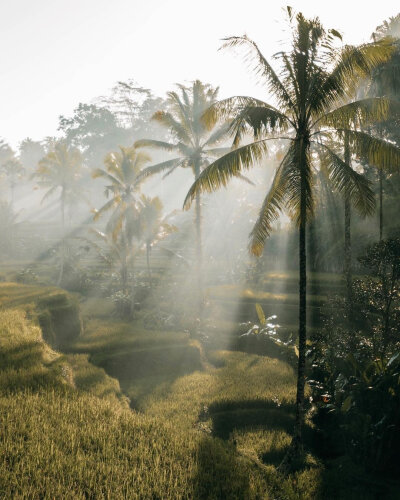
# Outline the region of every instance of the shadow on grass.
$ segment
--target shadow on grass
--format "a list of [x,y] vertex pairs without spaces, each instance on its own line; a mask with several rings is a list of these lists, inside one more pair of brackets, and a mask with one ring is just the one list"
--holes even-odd
[[43,357],[43,345],[37,342],[27,342],[17,347],[9,348],[2,348],[0,352],[0,388],[5,393],[14,392],[24,390],[35,391],[39,391],[44,388],[58,388],[62,387],[60,380],[54,374],[52,362],[45,364]]
[[9,369],[19,370],[20,368],[27,369],[42,363],[43,347],[41,343],[35,342],[28,342],[30,343],[25,343],[16,347],[8,348],[2,348],[0,352],[0,365],[2,370]]
[[103,367],[108,374],[117,378],[122,382],[125,380],[132,380],[145,377],[158,377],[167,376],[172,374],[174,379],[197,370],[203,370],[199,349],[195,346],[187,345],[176,345],[165,347],[133,350],[126,352],[116,352],[100,356],[91,356],[90,361],[97,365]]
[[285,404],[278,406],[274,401],[266,400],[247,400],[220,402],[213,403],[208,409],[207,416],[203,414],[199,416],[199,420],[206,418],[211,418],[212,422],[212,430],[214,435],[227,441],[234,430],[240,430],[250,428],[280,429],[289,432],[292,430],[294,422],[294,405],[290,404]]
[[202,440],[196,451],[197,472],[194,478],[194,493],[193,498],[201,500],[206,499],[243,499],[250,498],[250,489],[249,476],[248,472],[243,465],[237,455],[235,449],[232,445],[208,437]]

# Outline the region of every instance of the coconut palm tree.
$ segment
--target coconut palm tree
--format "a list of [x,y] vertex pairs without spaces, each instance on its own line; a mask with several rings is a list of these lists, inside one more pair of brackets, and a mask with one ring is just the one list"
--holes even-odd
[[15,188],[17,184],[17,181],[21,179],[24,173],[24,169],[20,160],[13,155],[1,165],[1,169],[6,175],[8,179],[9,185],[10,185],[11,197],[10,201],[12,210],[14,208]]
[[[366,92],[367,95],[382,96],[389,96],[398,102],[397,108],[400,108],[400,44],[400,13],[394,17],[390,17],[388,21],[384,21],[371,36],[374,41],[390,36],[396,40],[395,49],[389,60],[379,66],[374,70]],[[380,124],[376,128],[377,134],[381,137],[385,136],[399,144],[400,144],[400,136],[398,132],[400,121],[399,112],[396,119]],[[383,236],[383,187],[385,178],[385,174],[382,169],[378,169],[378,176],[379,184],[378,188],[379,196],[379,239],[382,240]]]
[[127,286],[127,277],[128,261],[133,238],[140,230],[139,212],[141,207],[140,194],[140,188],[144,178],[140,176],[143,168],[150,160],[149,156],[143,152],[137,151],[134,147],[126,148],[120,147],[120,151],[109,153],[104,160],[105,169],[96,169],[93,173],[93,177],[105,179],[108,183],[105,188],[105,195],[110,198],[99,210],[95,210],[94,220],[98,220],[107,210],[112,212],[106,226],[106,234],[111,234],[113,241],[118,243],[122,264],[121,269],[125,270],[122,274],[123,291],[126,292]]
[[[149,147],[162,149],[174,153],[176,157],[148,167],[144,170],[142,175],[146,177],[160,173],[165,173],[164,178],[180,167],[191,169],[195,179],[198,179],[203,169],[215,159],[229,150],[218,145],[226,136],[228,127],[224,124],[218,124],[218,119],[210,120],[207,128],[201,118],[206,109],[216,102],[218,90],[196,79],[189,88],[178,84],[178,91],[168,92],[168,101],[169,111],[157,111],[152,118],[168,129],[171,135],[171,142],[160,141],[145,139],[136,142],[135,147]],[[196,250],[198,279],[200,294],[202,289],[202,241],[201,218],[201,197],[199,191],[195,195]]]
[[48,190],[43,197],[42,202],[54,195],[59,191],[60,210],[62,233],[62,238],[60,248],[61,252],[60,269],[57,284],[61,284],[63,276],[65,253],[65,214],[66,206],[81,200],[81,190],[79,184],[80,172],[82,165],[82,157],[79,150],[70,147],[63,141],[59,141],[54,143],[53,149],[40,161],[36,170],[33,176],[39,179],[38,185]]
[[146,261],[150,286],[152,281],[152,276],[150,262],[150,256],[152,247],[172,233],[177,231],[177,227],[167,222],[171,214],[163,216],[162,212],[163,206],[161,200],[157,197],[152,198],[142,195],[140,199],[141,203],[140,216],[140,238],[144,246],[146,254]]
[[[341,38],[337,30],[325,30],[317,18],[309,20],[287,8],[292,31],[291,50],[275,55],[281,66],[278,73],[262,54],[255,42],[246,37],[231,37],[225,40],[225,47],[246,47],[246,61],[253,60],[255,72],[267,83],[268,89],[275,99],[275,106],[258,99],[240,96],[222,100],[211,107],[203,117],[206,124],[234,116],[230,128],[233,138],[232,150],[204,169],[187,194],[184,206],[188,208],[198,192],[211,192],[227,184],[229,180],[267,157],[269,141],[279,140],[287,144],[286,153],[276,170],[275,175],[250,236],[250,251],[256,255],[261,255],[265,242],[282,210],[286,210],[297,222],[299,229],[299,303],[298,365],[295,425],[290,457],[298,455],[302,449],[302,431],[304,420],[305,359],[306,345],[306,226],[314,211],[313,168],[318,166],[317,158],[323,164],[336,191],[347,194],[361,213],[370,214],[374,206],[373,194],[366,179],[352,168],[330,144],[329,139],[335,137],[342,142],[346,134],[353,153],[375,159],[386,166],[392,159],[400,165],[400,155],[395,147],[352,127],[357,118],[377,119],[388,113],[389,103],[384,99],[372,99],[348,103],[360,78],[370,73],[372,68],[388,59],[392,50],[391,44],[384,40],[376,44],[367,44],[357,47],[347,46],[336,48]],[[254,141],[240,147],[242,138],[251,133]]]

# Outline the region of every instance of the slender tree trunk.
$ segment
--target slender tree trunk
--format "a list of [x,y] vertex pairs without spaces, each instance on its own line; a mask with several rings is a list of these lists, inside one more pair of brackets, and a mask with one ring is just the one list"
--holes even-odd
[[300,212],[299,245],[299,329],[297,386],[295,424],[292,445],[294,456],[300,456],[303,449],[303,444],[304,410],[305,372],[306,332],[306,288],[307,284],[306,257],[306,241],[307,199],[307,182],[306,178],[307,160],[307,156],[306,146],[302,139],[301,150],[301,154],[300,177],[301,177]]
[[15,230],[13,216],[14,218],[14,200],[15,184],[13,180],[11,183],[11,199],[10,204],[11,220],[9,236],[9,246],[8,248],[12,251],[10,252],[14,252],[14,241],[15,237],[14,230],[14,228]]
[[[202,242],[201,200],[201,195],[197,191],[195,199],[195,214],[196,236],[196,270],[198,286],[198,305],[200,321],[202,320],[203,308],[203,278],[202,271],[203,265]],[[194,166],[195,174],[196,181],[200,175],[200,164],[197,159]]]
[[65,229],[65,189],[66,188],[62,187],[60,203],[61,211],[61,221],[62,231],[60,251],[60,268],[58,277],[57,282],[57,286],[60,286],[62,282],[64,272],[65,258],[65,233],[64,235]]
[[150,287],[152,287],[152,276],[150,262],[150,252],[151,248],[150,244],[146,244],[146,255],[147,267],[149,283]]
[[11,182],[11,187],[10,185],[11,191],[11,209],[13,212],[14,208],[15,192],[15,182],[13,179]]
[[127,253],[126,244],[127,246],[126,240],[123,234],[122,233],[121,239],[122,237],[122,252],[121,273],[122,290],[125,295],[127,291],[127,280],[128,276],[127,261]]
[[[351,248],[351,206],[349,193],[346,190],[344,200],[344,214],[345,218],[344,239],[344,271],[346,282],[346,286],[347,304],[350,312],[352,301],[352,268],[351,263],[352,259]],[[351,166],[349,139],[347,134],[345,135],[344,156],[345,163]]]
[[379,169],[379,240],[380,242],[383,238],[383,173],[382,169]]
[[346,282],[346,287],[347,299],[350,305],[351,302],[352,290],[352,280],[351,257],[351,206],[349,197],[346,193],[345,198],[345,232],[344,236],[345,240],[344,251],[345,249],[344,269]]

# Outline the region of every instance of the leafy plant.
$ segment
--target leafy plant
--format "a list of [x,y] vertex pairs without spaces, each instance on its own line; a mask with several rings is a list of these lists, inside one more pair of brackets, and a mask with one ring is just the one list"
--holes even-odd
[[274,315],[266,317],[262,306],[257,302],[255,308],[259,320],[259,324],[246,323],[241,326],[248,330],[239,336],[238,347],[243,350],[272,357],[277,357],[285,360],[295,365],[298,358],[298,350],[291,335],[285,342],[280,336],[279,331],[280,325],[275,322],[278,316]]

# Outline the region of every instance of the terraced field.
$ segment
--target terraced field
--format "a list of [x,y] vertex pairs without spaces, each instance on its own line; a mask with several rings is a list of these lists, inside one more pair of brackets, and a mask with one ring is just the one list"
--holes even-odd
[[[205,346],[192,338],[184,331],[146,329],[141,318],[131,322],[118,321],[110,316],[103,302],[82,303],[84,332],[66,347],[67,353],[54,350],[43,339],[40,327],[23,298],[28,297],[31,305],[34,288],[17,285],[5,285],[0,292],[3,307],[0,316],[0,498],[118,498],[269,499],[375,499],[380,486],[360,481],[352,465],[342,461],[325,464],[319,459],[312,426],[308,423],[306,431],[307,454],[305,466],[288,476],[283,476],[276,470],[289,445],[294,413],[295,375],[291,365],[276,358]],[[43,295],[56,293],[54,289],[39,290],[35,293],[44,301]],[[7,289],[11,291],[9,301],[5,299]]]

